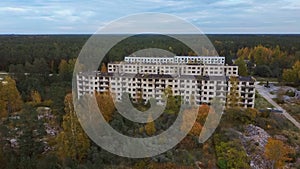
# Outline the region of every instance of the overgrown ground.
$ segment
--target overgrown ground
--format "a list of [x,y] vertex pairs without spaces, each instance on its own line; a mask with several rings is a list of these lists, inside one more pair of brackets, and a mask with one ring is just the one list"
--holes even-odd
[[275,107],[271,104],[257,92],[256,91],[255,100],[255,108],[259,110],[261,109],[265,109],[269,107],[271,107],[269,108]]
[[290,114],[299,122],[300,122],[300,102],[298,103],[286,103],[280,105]]

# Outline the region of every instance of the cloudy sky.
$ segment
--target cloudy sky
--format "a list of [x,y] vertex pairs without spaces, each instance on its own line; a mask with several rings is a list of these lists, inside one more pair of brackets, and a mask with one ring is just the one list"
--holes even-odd
[[93,33],[100,27],[118,18],[133,14],[145,12],[158,12],[172,14],[184,19],[200,28],[205,33],[300,33],[300,0],[199,0],[91,0],[87,1],[83,0],[1,0],[0,5],[0,16],[1,20],[0,29],[0,34],[62,34]]

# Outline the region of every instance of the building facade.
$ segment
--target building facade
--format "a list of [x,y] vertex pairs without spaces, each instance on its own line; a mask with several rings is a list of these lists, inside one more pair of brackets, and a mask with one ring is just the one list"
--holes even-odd
[[172,91],[173,95],[180,95],[184,103],[188,104],[195,103],[199,105],[204,103],[209,104],[213,98],[219,98],[221,101],[226,102],[226,97],[232,86],[229,77],[237,77],[238,92],[240,97],[240,104],[244,107],[254,107],[255,94],[254,81],[253,77],[242,77],[238,76],[238,66],[229,66],[224,64],[225,60],[224,57],[210,57],[210,61],[207,60],[206,64],[197,62],[197,60],[204,60],[209,57],[196,56],[191,56],[194,61],[190,61],[190,57],[184,56],[177,56],[173,57],[161,57],[157,58],[137,57],[125,57],[125,61],[118,63],[108,63],[108,72],[82,72],[77,75],[77,95],[79,97],[85,94],[94,94],[94,92],[101,92],[110,91],[118,102],[122,99],[122,94],[128,93],[134,102],[141,96],[145,102],[152,98],[156,99],[157,103],[161,104],[165,103],[164,91],[168,86]]
[[196,56],[175,56],[173,57],[125,57],[124,61],[127,63],[150,63],[154,64],[169,63],[190,63],[207,64],[211,64],[224,65],[225,63],[225,57],[213,56],[200,56],[202,57]]

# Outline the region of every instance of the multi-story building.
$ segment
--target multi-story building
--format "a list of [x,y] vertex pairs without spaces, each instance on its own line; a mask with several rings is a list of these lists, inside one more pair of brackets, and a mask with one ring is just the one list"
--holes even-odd
[[193,100],[196,104],[210,103],[213,98],[218,97],[221,101],[226,102],[226,97],[232,86],[229,77],[235,76],[238,79],[237,90],[240,96],[240,104],[244,107],[254,107],[255,92],[254,83],[254,79],[251,77],[244,77],[238,76],[238,66],[229,66],[224,64],[224,57],[176,56],[174,57],[160,57],[156,58],[138,57],[125,57],[125,61],[117,63],[108,63],[108,73],[94,72],[82,72],[77,75],[77,83],[78,97],[79,97],[85,94],[93,94],[95,91],[100,92],[104,92],[110,90],[116,100],[120,101],[123,93],[128,93],[133,100],[135,101],[142,96],[143,100],[147,101],[151,98],[155,98],[158,104],[163,104],[165,101],[164,92],[167,87],[171,88],[174,95],[180,95],[184,103],[190,104]]

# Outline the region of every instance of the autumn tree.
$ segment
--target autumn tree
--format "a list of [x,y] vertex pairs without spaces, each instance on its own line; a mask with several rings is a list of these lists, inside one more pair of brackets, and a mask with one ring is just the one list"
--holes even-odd
[[103,116],[106,121],[108,122],[112,120],[112,117],[115,110],[115,107],[112,95],[111,94],[108,90],[107,92],[102,93],[96,92],[95,95],[98,105],[99,109]]
[[7,117],[8,115],[8,113],[6,107],[6,102],[4,100],[0,100],[0,117]]
[[188,131],[188,127],[190,124],[191,123],[195,120],[193,117],[193,112],[198,110],[195,108],[188,108],[190,109],[185,109],[183,113],[182,122],[181,126],[180,127],[181,131],[185,132],[189,132],[189,135],[197,137],[200,133],[202,129],[202,125],[196,120],[192,127],[190,131]]
[[151,115],[150,114],[147,121],[149,122],[145,125],[145,130],[147,134],[147,135],[151,136],[155,134],[156,131],[155,124]]
[[60,62],[58,69],[59,69],[59,74],[61,75],[65,74],[69,72],[69,69],[67,61],[64,59],[63,58]]
[[295,152],[295,150],[291,148],[284,144],[281,140],[277,140],[269,137],[268,142],[265,147],[265,155],[267,159],[271,160],[272,164],[272,167],[275,169],[284,167],[285,161],[291,160],[291,158],[289,158],[289,154],[294,154]]
[[7,76],[1,81],[0,82],[0,109],[3,110],[3,114],[5,117],[5,114],[20,110],[22,106],[23,103],[19,92],[16,86],[16,82],[11,77]]
[[81,161],[87,154],[87,152],[90,146],[90,141],[85,133],[81,127],[75,112],[72,99],[72,95],[71,94],[67,94],[64,101],[65,105],[65,109],[66,115],[64,115],[62,125],[62,130],[58,135],[56,139],[57,144],[56,145],[57,151],[56,151],[58,156],[63,160],[67,158],[70,158],[74,160],[78,160]]
[[195,137],[191,137],[189,134],[188,136],[181,140],[179,144],[178,143],[178,148],[186,150],[193,150],[197,147],[198,143],[195,139]]
[[240,98],[238,90],[238,86],[239,82],[238,77],[235,77],[231,76],[229,82],[229,83],[230,90],[227,96],[226,106],[227,108],[232,107],[230,108],[239,107],[240,105]]
[[136,92],[136,103],[139,105],[143,105],[144,104],[143,99],[143,92],[138,90]]
[[257,109],[253,108],[247,108],[245,114],[248,116],[251,121],[254,121],[260,114],[260,113]]
[[34,104],[38,104],[41,103],[41,99],[42,100],[40,95],[38,91],[34,90],[32,91],[31,92],[31,97],[32,101]]
[[202,129],[202,125],[198,122],[196,121],[193,126],[189,133],[189,135],[191,135],[197,137],[199,136]]
[[250,52],[251,50],[247,47],[243,48],[242,48],[238,50],[237,55],[238,58],[242,57],[247,59],[250,60],[249,56],[250,58],[249,54],[250,56]]
[[70,81],[72,77],[73,71],[76,61],[76,59],[69,59],[68,61],[64,59],[62,59],[60,63],[58,68],[59,70],[59,74],[62,79],[66,81]]
[[254,63],[256,63],[258,65],[268,64],[271,63],[272,50],[261,45],[259,45],[255,47],[251,50],[250,57],[250,58],[254,59]]
[[106,66],[105,63],[102,63],[100,72],[103,73],[107,73],[108,71]]
[[202,104],[199,108],[198,110],[197,121],[198,122],[201,124],[204,124],[205,121],[209,112],[210,108],[207,104]]
[[292,68],[293,69],[284,69],[283,72],[283,80],[287,82],[292,82],[296,84],[300,84],[300,61],[296,61]]
[[[248,65],[248,71],[252,70],[253,64],[256,64],[255,70],[255,74],[260,76],[267,77],[271,76],[274,77],[278,77],[280,78],[282,74],[282,70],[291,67],[296,58],[294,55],[289,54],[286,52],[281,50],[279,46],[277,44],[277,46],[273,48],[267,47],[260,45],[259,45],[252,48],[247,48],[249,47],[243,48],[238,50],[237,55],[238,59],[243,58],[248,59],[249,61],[247,67]],[[243,67],[239,73],[243,72]]]

